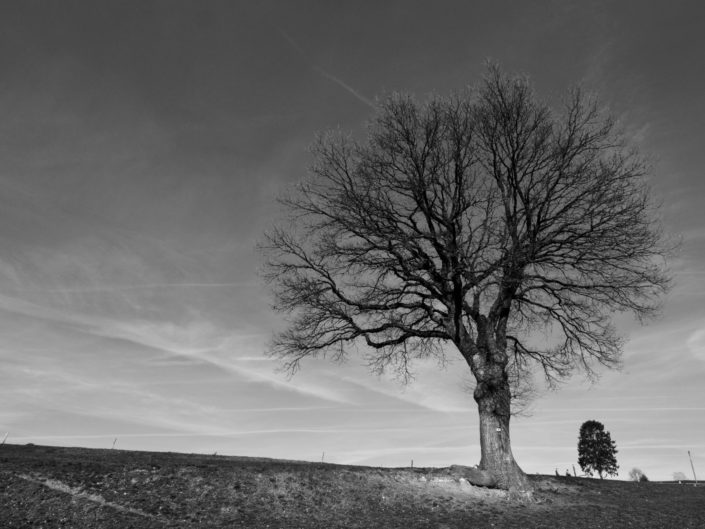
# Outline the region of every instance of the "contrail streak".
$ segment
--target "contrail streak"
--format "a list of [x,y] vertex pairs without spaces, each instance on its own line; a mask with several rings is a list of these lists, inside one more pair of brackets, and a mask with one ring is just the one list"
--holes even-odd
[[278,28],[277,29],[278,31],[297,52],[309,66],[309,67],[322,76],[336,84],[348,92],[361,102],[374,109],[376,108],[374,102],[360,93],[352,87],[339,78],[331,74],[313,62],[293,38],[284,31]]

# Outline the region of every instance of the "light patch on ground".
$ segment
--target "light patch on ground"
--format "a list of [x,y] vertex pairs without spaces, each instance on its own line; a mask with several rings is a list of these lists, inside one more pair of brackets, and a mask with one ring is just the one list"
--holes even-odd
[[45,478],[41,476],[32,476],[20,473],[19,477],[27,481],[38,484],[53,490],[69,494],[74,497],[84,499],[119,511],[138,515],[143,517],[152,518],[156,517],[143,511],[127,507],[111,502],[106,501],[103,497],[97,494],[90,494],[85,492],[79,488],[72,487],[59,480],[49,478]]
[[417,480],[409,481],[413,484],[443,490],[449,493],[455,493],[460,495],[483,499],[507,499],[507,491],[498,489],[475,486],[463,478],[456,478],[449,476],[435,476],[428,478],[423,476]]

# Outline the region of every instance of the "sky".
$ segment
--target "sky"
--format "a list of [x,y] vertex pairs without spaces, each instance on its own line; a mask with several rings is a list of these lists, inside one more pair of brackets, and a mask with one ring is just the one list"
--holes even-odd
[[659,318],[642,326],[623,315],[614,320],[626,341],[622,370],[605,372],[592,384],[577,375],[556,391],[542,390],[525,415],[512,419],[513,455],[527,473],[551,473],[577,467],[577,431],[585,420],[600,420],[616,442],[622,480],[637,466],[651,479],[671,479],[674,471],[690,475],[689,450],[696,470],[705,475],[705,255],[705,119],[705,7],[700,1],[388,1],[384,2],[266,1],[22,1],[0,2],[0,435],[9,443],[228,454],[384,466],[474,465],[480,460],[477,409],[468,388],[470,374],[459,358],[445,366],[417,363],[414,382],[405,387],[390,377],[373,375],[355,356],[343,365],[312,359],[290,380],[264,352],[270,336],[283,325],[257,272],[262,263],[255,244],[281,213],[275,197],[306,175],[311,159],[307,150],[317,132],[338,127],[359,135],[374,112],[375,98],[399,90],[419,97],[460,90],[479,81],[490,58],[510,73],[529,74],[540,96],[553,101],[576,83],[597,94],[635,145],[654,162],[648,181],[658,202],[665,232],[683,242],[669,264],[674,281]]

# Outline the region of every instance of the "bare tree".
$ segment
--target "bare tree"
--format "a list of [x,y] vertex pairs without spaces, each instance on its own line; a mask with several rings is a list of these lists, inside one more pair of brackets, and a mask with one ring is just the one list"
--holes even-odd
[[616,366],[622,345],[609,319],[615,311],[629,311],[641,319],[653,314],[668,283],[663,262],[665,252],[644,179],[646,164],[619,134],[612,120],[602,115],[595,102],[578,90],[571,91],[562,111],[556,113],[536,98],[527,79],[508,77],[492,66],[480,86],[447,98],[434,97],[421,105],[408,95],[394,95],[382,101],[363,141],[338,132],[321,135],[313,148],[312,176],[282,201],[290,213],[286,225],[271,229],[262,245],[267,260],[263,274],[273,287],[276,310],[289,314],[289,327],[274,337],[270,350],[293,374],[303,359],[323,354],[341,361],[360,343],[373,370],[395,369],[407,380],[413,359],[445,356],[454,350],[465,360],[476,381],[474,396],[480,416],[481,468],[494,473],[501,487],[530,492],[532,486],[512,456],[509,431],[512,391],[528,379],[533,366],[538,366],[551,386],[579,367],[592,376],[596,365]]

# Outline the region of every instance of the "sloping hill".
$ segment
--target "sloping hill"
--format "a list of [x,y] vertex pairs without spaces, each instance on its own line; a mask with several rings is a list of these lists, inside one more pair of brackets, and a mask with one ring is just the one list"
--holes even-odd
[[0,528],[231,528],[235,527],[306,528],[523,528],[705,528],[705,487],[670,484],[635,483],[532,475],[538,488],[537,503],[528,505],[510,502],[501,491],[471,485],[449,469],[378,468],[253,458],[12,445],[0,445]]

